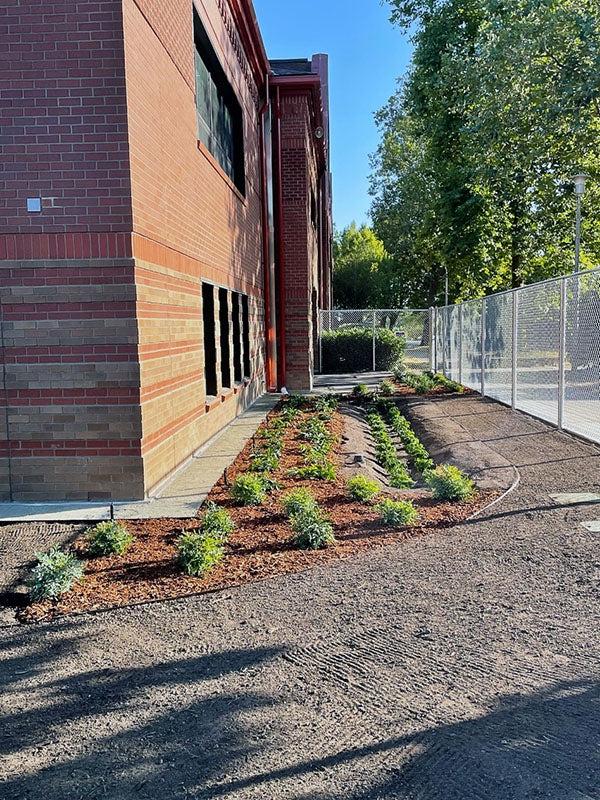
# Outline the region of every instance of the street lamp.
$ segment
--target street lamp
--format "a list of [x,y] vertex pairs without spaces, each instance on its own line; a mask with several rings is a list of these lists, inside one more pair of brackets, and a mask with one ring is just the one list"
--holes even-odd
[[575,246],[575,259],[574,272],[577,273],[580,269],[580,257],[581,235],[581,214],[582,198],[585,192],[587,178],[586,174],[581,173],[572,177],[572,181],[574,185],[577,205],[576,206],[576,223]]

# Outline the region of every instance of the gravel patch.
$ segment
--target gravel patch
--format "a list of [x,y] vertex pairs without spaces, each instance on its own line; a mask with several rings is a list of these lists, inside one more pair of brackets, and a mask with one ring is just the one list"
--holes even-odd
[[86,616],[40,627],[0,629],[1,668],[0,795],[4,800],[58,800],[82,798],[281,798],[343,800],[391,798],[434,800],[597,800],[600,796],[598,687],[600,540],[579,524],[597,517],[597,505],[557,506],[550,493],[599,490],[600,450],[487,401],[458,397],[435,402],[435,413],[456,422],[465,437],[481,442],[519,469],[522,485],[500,504],[470,523],[296,574],[213,595]]

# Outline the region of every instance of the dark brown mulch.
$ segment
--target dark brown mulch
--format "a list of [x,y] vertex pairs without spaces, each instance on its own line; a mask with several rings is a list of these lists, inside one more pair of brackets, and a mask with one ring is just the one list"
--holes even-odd
[[[481,491],[472,501],[455,504],[434,501],[426,491],[414,490],[394,495],[412,499],[421,514],[419,524],[411,528],[395,529],[381,525],[374,505],[364,505],[351,501],[346,495],[344,478],[341,474],[335,481],[300,481],[289,476],[287,471],[303,463],[296,431],[294,426],[286,431],[284,451],[279,468],[274,476],[280,487],[261,507],[240,508],[233,504],[224,477],[212,490],[209,499],[228,509],[237,525],[228,542],[224,561],[203,578],[193,578],[181,573],[177,563],[175,541],[182,531],[198,528],[200,520],[148,520],[125,523],[136,539],[125,556],[87,559],[85,537],[74,544],[74,551],[85,560],[85,579],[55,602],[47,601],[29,605],[20,615],[22,621],[31,622],[67,615],[151,601],[173,599],[222,589],[283,574],[301,571],[310,567],[353,555],[367,549],[389,545],[459,523],[489,503],[497,493]],[[280,500],[285,491],[299,486],[309,487],[334,524],[336,544],[324,550],[307,552],[295,549],[292,544],[289,522],[281,512]],[[251,441],[226,473],[228,484],[248,468],[253,445]],[[339,468],[343,460],[340,444],[344,424],[341,414],[336,412],[329,426],[337,439],[332,458]]]

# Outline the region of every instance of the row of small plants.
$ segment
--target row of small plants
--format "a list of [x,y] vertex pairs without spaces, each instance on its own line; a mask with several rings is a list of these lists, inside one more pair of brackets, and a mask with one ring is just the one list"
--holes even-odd
[[420,474],[424,474],[434,468],[435,464],[429,453],[414,431],[409,421],[391,401],[382,405],[385,411],[391,427],[398,435],[406,452],[408,455],[414,467]]
[[465,391],[465,387],[458,383],[449,379],[442,374],[429,371],[417,374],[407,372],[402,369],[395,372],[394,376],[399,382],[411,387],[419,394],[425,394],[441,386],[451,392],[462,393]]
[[387,473],[391,487],[402,489],[413,487],[414,483],[406,466],[398,456],[396,447],[389,433],[383,417],[374,410],[366,416],[375,444],[378,461]]
[[[398,435],[416,470],[422,474],[424,482],[431,489],[435,499],[454,501],[464,501],[473,497],[475,490],[472,480],[454,465],[440,465],[436,467],[433,460],[425,447],[420,441],[409,422],[392,403],[384,405],[391,427]],[[401,489],[414,487],[414,482],[406,466],[399,457],[382,415],[373,411],[366,417],[376,445],[377,456],[380,464],[386,470],[392,487]]]

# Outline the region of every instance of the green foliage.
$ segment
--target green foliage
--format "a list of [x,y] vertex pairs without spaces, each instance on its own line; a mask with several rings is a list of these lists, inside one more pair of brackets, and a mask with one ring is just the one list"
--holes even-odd
[[179,563],[186,574],[196,577],[201,577],[222,561],[224,554],[222,542],[219,536],[201,532],[184,532],[177,540],[176,545],[178,552]]
[[227,510],[210,501],[206,506],[201,523],[201,529],[203,533],[224,541],[228,538],[235,528],[235,524]]
[[134,537],[129,533],[123,524],[114,520],[99,523],[87,531],[89,553],[94,556],[123,555],[134,541]]
[[362,475],[356,475],[348,480],[347,485],[347,490],[350,497],[354,500],[362,503],[366,503],[374,499],[380,492],[380,487],[377,482]]
[[440,500],[459,501],[470,499],[475,493],[475,487],[473,481],[460,470],[456,467],[451,465],[441,465],[425,474],[426,484],[431,488],[435,498]]
[[37,562],[27,582],[32,600],[36,601],[56,598],[70,590],[74,584],[83,578],[83,564],[70,553],[63,551],[58,548],[53,548],[47,552],[36,554]]
[[379,308],[385,283],[387,257],[382,243],[368,226],[358,227],[353,223],[343,230],[335,232],[333,253],[334,259],[334,274],[333,278],[334,300],[335,308]]
[[388,474],[390,485],[395,488],[409,488],[415,484],[405,466],[400,460],[397,453],[396,448],[389,434],[384,421],[380,414],[374,413],[370,413],[367,418],[376,447],[378,461]]
[[280,455],[280,451],[278,447],[272,446],[267,447],[256,451],[252,454],[250,470],[253,472],[259,472],[261,473],[275,471],[279,465]]
[[464,393],[465,387],[457,382],[453,381],[440,373],[435,373],[429,372],[425,374],[435,382],[435,384],[444,388],[451,392]]
[[310,443],[314,449],[324,454],[330,451],[333,443],[333,437],[329,432],[323,420],[318,417],[311,417],[299,427],[299,437]]
[[334,465],[327,459],[313,459],[308,463],[301,467],[289,471],[290,476],[302,480],[320,480],[331,481],[335,480],[337,473]]
[[333,527],[329,521],[318,508],[309,508],[301,511],[292,517],[291,522],[294,535],[294,542],[295,546],[301,549],[310,549],[315,550],[324,548],[334,543],[335,539],[333,531]]
[[285,513],[288,517],[292,517],[302,512],[317,508],[317,504],[313,494],[306,488],[300,487],[285,494],[282,500],[282,506]]
[[385,499],[377,506],[382,520],[386,525],[395,526],[407,526],[414,525],[417,521],[419,516],[417,510],[411,501],[395,501],[391,499]]
[[258,506],[263,504],[267,495],[267,487],[263,477],[255,474],[250,473],[240,475],[235,479],[231,487],[230,492],[232,498],[236,504],[243,506]]
[[573,263],[572,229],[575,204],[570,176],[583,170],[593,177],[583,203],[582,267],[596,266],[600,259],[600,218],[592,211],[600,204],[600,7],[597,0],[510,1],[487,0],[390,0],[393,21],[414,31],[414,54],[406,81],[378,115],[382,141],[372,161],[373,227],[395,268],[389,284],[390,302],[422,307],[443,302],[446,268],[449,273],[451,299],[458,300],[516,286],[569,271]]
[[[373,364],[373,334],[372,329],[365,327],[346,327],[322,332],[322,342],[323,371],[330,374],[350,372],[367,372],[372,370]],[[378,327],[375,332],[375,341],[376,361],[378,369],[391,371],[401,361],[404,350],[404,340],[388,328]]]
[[379,388],[379,392],[381,396],[386,397],[391,397],[394,393],[394,387],[392,383],[387,380],[381,382]]
[[395,432],[399,435],[405,450],[409,456],[417,471],[423,474],[434,468],[434,463],[426,448],[420,441],[409,422],[394,405],[389,407],[388,412],[390,423]]
[[370,391],[367,385],[362,383],[354,386],[352,391],[352,395],[357,398],[365,398],[370,395]]

